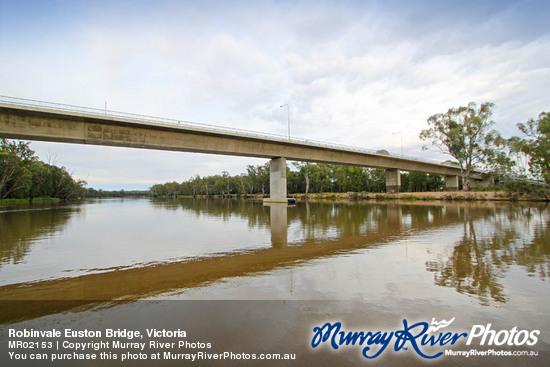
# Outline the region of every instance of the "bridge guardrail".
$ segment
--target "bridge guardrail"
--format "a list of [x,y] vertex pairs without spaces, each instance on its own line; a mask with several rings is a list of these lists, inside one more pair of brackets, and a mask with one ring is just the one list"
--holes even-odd
[[[0,103],[18,106],[29,107],[34,107],[48,109],[53,111],[74,112],[101,117],[123,118],[137,122],[148,122],[164,124],[172,126],[185,126],[193,128],[205,129],[209,131],[244,135],[254,137],[276,139],[282,141],[287,141],[315,146],[343,150],[354,152],[367,153],[380,156],[386,156],[386,154],[381,154],[371,149],[300,138],[268,133],[259,132],[251,130],[223,127],[218,125],[166,118],[103,109],[65,104],[0,95]],[[421,162],[446,166],[457,168],[456,165],[443,162],[399,154],[393,154],[389,153],[388,155],[394,158]]]

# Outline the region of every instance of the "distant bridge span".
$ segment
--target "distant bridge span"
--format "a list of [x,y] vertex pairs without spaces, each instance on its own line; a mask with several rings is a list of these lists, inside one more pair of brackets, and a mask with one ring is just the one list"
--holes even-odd
[[28,100],[0,96],[0,137],[4,138],[112,146],[255,157],[271,159],[270,170],[270,202],[286,202],[287,193],[286,184],[286,160],[339,164],[386,169],[386,186],[388,192],[398,192],[400,188],[400,170],[433,174],[446,176],[446,190],[457,190],[460,169],[454,166],[410,158],[379,154],[358,148],[347,147],[278,136],[197,124],[181,121],[156,118],[140,115],[136,115]]

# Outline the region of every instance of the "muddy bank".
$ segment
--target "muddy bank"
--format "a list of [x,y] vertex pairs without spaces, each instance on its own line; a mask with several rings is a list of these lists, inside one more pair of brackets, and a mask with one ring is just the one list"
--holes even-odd
[[[350,200],[354,201],[359,200],[399,200],[448,201],[527,201],[548,202],[547,198],[543,196],[530,193],[523,193],[499,191],[472,191],[468,192],[462,191],[454,192],[417,192],[389,193],[368,193],[364,192],[358,193],[354,192],[342,193],[311,193],[307,195],[300,193],[289,194],[288,196],[300,201],[307,200]],[[195,198],[240,198],[256,200],[261,200],[270,196],[268,195],[257,194],[251,195],[241,195],[231,194],[229,195],[196,195]],[[190,199],[194,196],[188,196]]]
[[[455,201],[547,201],[546,197],[523,193],[510,193],[502,191],[491,192],[475,191],[466,192],[464,191],[458,191],[456,192],[429,192],[385,193],[357,193],[353,192],[345,193],[319,193],[309,194],[307,197],[308,200],[422,200],[427,201],[432,200]],[[290,195],[300,200],[305,200],[306,196],[303,194]]]

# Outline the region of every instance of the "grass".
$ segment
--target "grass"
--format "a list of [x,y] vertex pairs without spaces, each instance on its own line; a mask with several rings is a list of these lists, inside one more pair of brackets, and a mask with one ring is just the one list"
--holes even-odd
[[[15,204],[26,204],[30,202],[31,202],[31,199],[29,198],[15,199],[12,198],[8,199],[0,199],[0,205]],[[47,203],[58,202],[61,200],[58,198],[32,198],[32,203]]]
[[397,197],[397,199],[402,200],[418,200],[419,198],[413,195],[405,195]]

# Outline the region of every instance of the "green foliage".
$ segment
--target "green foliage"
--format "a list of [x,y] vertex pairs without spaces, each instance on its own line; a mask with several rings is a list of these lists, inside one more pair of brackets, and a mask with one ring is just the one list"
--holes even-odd
[[378,193],[385,192],[386,188],[385,183],[385,169],[381,169],[365,168],[366,180],[366,186],[363,191],[369,192],[373,192]]
[[248,194],[254,194],[261,193],[262,195],[269,193],[269,178],[270,172],[269,163],[264,164],[256,166],[250,165],[247,166],[247,184],[246,189]]
[[449,109],[446,113],[440,113],[432,116],[428,119],[429,129],[422,130],[419,136],[421,139],[429,141],[443,152],[455,158],[460,166],[465,190],[470,190],[470,178],[473,170],[481,164],[504,164],[505,157],[498,153],[498,146],[502,141],[498,132],[491,129],[494,122],[490,120],[494,103],[486,102],[479,107],[472,101],[468,106]]
[[83,196],[86,183],[83,181],[75,181],[64,167],[59,167],[39,161],[30,148],[28,142],[16,142],[0,139],[0,199],[9,198],[24,198],[47,197],[65,199],[75,199]]
[[99,189],[99,190],[92,188],[86,188],[84,193],[84,197],[89,198],[111,198],[134,197],[141,197],[150,195],[150,191],[130,190],[131,191],[123,190],[105,190]]
[[[293,171],[287,167],[287,188],[289,193],[317,193],[374,192],[378,193],[385,192],[385,170],[341,165],[304,163],[292,162]],[[269,192],[269,164],[256,166],[248,165],[247,172],[232,177],[228,172],[224,172],[220,175],[201,177],[197,175],[182,183],[170,182],[151,186],[149,190],[150,195],[154,197],[171,196],[220,195],[250,195],[265,194]],[[419,173],[410,173],[412,191],[438,191],[443,184],[443,177]],[[404,172],[405,181],[409,183],[409,174]],[[402,187],[409,187],[408,183]]]
[[530,172],[533,178],[543,180],[547,183],[550,183],[550,113],[542,112],[536,121],[532,118],[525,123],[521,123],[517,124],[518,129],[524,134],[524,138],[516,137],[512,137],[508,142],[513,153],[523,153],[527,158]]
[[530,194],[535,196],[544,197],[546,201],[550,201],[550,185],[542,183],[534,182],[529,180],[515,179],[510,179],[505,182],[504,187],[505,191],[512,193],[525,193]]
[[495,132],[487,136],[487,146],[484,152],[486,161],[486,169],[491,172],[493,176],[500,177],[512,174],[516,164],[510,151],[510,146],[507,140],[503,138],[499,133]]
[[411,172],[409,173],[401,173],[401,180],[402,192],[416,192],[437,191],[441,191],[442,187],[444,187],[444,181],[442,176],[436,175],[430,175],[425,173],[415,172]]
[[24,197],[26,191],[30,185],[31,175],[28,167],[33,159],[34,152],[29,147],[29,143],[9,141],[5,139],[0,139],[0,199],[7,198],[19,198]]

